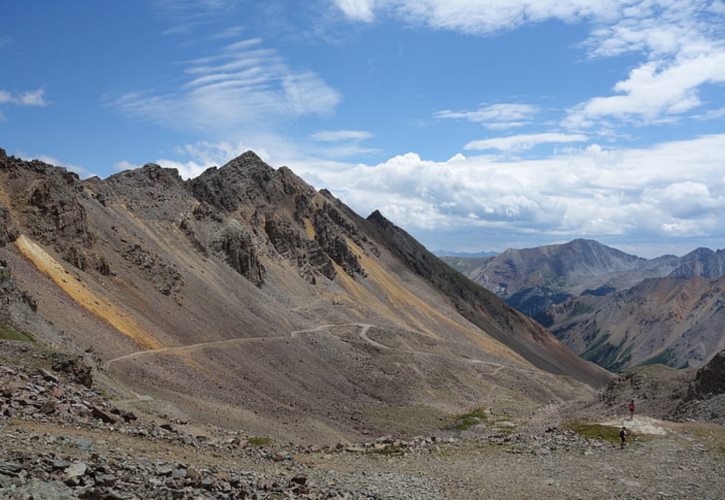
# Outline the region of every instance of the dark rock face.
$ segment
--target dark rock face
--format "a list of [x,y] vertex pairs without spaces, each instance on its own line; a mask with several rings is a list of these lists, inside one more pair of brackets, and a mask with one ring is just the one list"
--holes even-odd
[[19,236],[19,232],[13,221],[8,209],[4,207],[0,207],[0,246],[3,246],[15,240]]
[[265,270],[263,265],[259,261],[256,249],[251,236],[245,233],[241,228],[231,226],[223,230],[218,239],[214,242],[212,247],[214,251],[221,255],[223,259],[231,268],[254,284],[259,287],[264,283]]
[[711,396],[725,394],[725,349],[713,357],[708,364],[698,370],[694,380],[689,386],[687,398],[689,400]]
[[[89,228],[86,211],[81,201],[88,199],[78,176],[74,173],[38,161],[26,162],[13,157],[0,157],[0,170],[5,172],[13,192],[11,209],[17,214],[21,214],[24,227],[33,238],[42,244],[51,246],[68,262],[79,269],[84,270],[95,265],[97,258],[91,249],[96,237]],[[9,214],[3,214],[5,238],[1,238],[10,241],[16,237],[18,230],[10,222]]]
[[315,240],[324,253],[328,255],[331,259],[341,266],[348,275],[363,274],[364,272],[356,256],[352,253],[345,240],[344,226],[337,224],[325,213],[315,213],[314,223],[315,233]]
[[[363,276],[363,269],[347,243],[346,237],[363,248],[374,252],[374,245],[357,230],[355,223],[285,166],[275,171],[252,152],[247,152],[219,168],[210,168],[200,176],[189,181],[190,190],[201,204],[195,210],[196,220],[209,219],[212,211],[234,219],[246,228],[246,237],[231,236],[226,228],[212,245],[221,250],[225,260],[243,275],[259,286],[264,281],[264,269],[257,264],[260,255],[290,261],[310,284],[314,284],[320,275],[332,281],[337,273],[332,262],[338,265],[350,276]],[[309,234],[310,224],[315,234]]]

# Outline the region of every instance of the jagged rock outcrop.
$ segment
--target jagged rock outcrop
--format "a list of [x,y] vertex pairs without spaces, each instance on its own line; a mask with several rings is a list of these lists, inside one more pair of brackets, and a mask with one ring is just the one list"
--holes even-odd
[[697,371],[694,380],[690,385],[688,390],[687,399],[689,400],[708,397],[725,394],[725,349],[714,356],[708,363]]
[[212,243],[212,248],[223,256],[225,262],[238,273],[243,276],[259,288],[264,282],[265,270],[263,265],[260,263],[254,243],[251,235],[247,234],[239,225],[229,224],[221,232],[218,238]]
[[19,236],[19,232],[13,221],[8,209],[4,207],[0,207],[0,247],[14,241]]

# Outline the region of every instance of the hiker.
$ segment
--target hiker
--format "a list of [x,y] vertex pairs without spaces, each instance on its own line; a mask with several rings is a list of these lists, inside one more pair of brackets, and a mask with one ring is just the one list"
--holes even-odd
[[627,431],[625,427],[622,427],[619,433],[619,434],[621,441],[621,447],[619,448],[623,449],[625,445],[627,435]]
[[628,406],[630,415],[630,420],[633,420],[633,418],[635,410],[635,404],[633,400],[631,400]]

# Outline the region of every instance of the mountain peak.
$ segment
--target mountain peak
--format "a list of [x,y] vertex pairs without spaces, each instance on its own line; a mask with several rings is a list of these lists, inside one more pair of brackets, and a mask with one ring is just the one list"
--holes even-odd
[[249,150],[227,162],[222,168],[230,167],[240,169],[247,169],[251,167],[265,167],[268,169],[272,168],[260,157],[252,150]]

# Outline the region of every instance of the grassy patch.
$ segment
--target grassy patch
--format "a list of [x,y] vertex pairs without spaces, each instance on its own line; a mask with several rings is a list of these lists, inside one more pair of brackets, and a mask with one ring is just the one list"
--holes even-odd
[[487,422],[488,416],[485,408],[481,407],[461,415],[454,417],[452,422],[446,428],[464,431],[476,425]]
[[453,430],[464,431],[478,425],[485,424],[488,430],[501,433],[510,433],[515,431],[517,426],[506,413],[493,415],[490,411],[482,407],[478,407],[466,413],[452,417],[444,428],[448,430]]
[[8,325],[0,325],[0,339],[5,340],[14,340],[28,342],[34,342],[33,337],[29,334],[19,331],[12,327]]
[[[620,428],[580,420],[578,421],[571,421],[564,424],[564,427],[570,429],[586,439],[596,439],[616,444],[621,443],[619,435]],[[639,441],[644,441],[652,437],[646,435],[633,433],[631,429],[627,429],[627,443]]]
[[267,437],[263,437],[253,436],[248,439],[248,443],[253,446],[265,446],[273,444],[271,439]]

